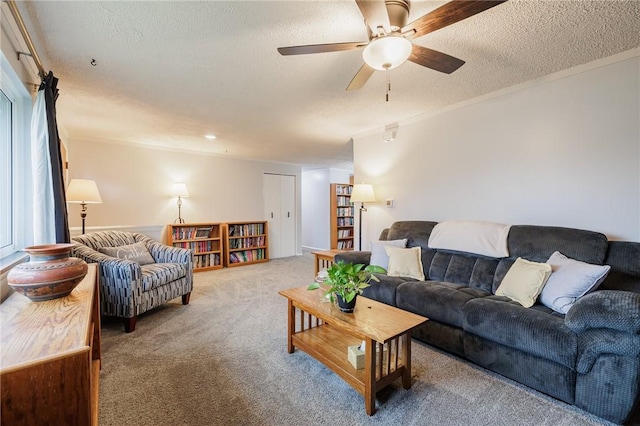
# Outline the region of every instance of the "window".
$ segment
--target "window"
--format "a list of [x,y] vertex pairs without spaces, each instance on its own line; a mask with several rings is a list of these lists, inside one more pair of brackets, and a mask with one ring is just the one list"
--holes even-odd
[[4,268],[8,257],[30,244],[32,240],[31,221],[32,223],[31,204],[32,191],[31,189],[30,140],[31,98],[25,86],[16,74],[4,54],[0,52],[0,266]]
[[0,92],[0,186],[0,256],[14,251],[14,237],[13,214],[12,210],[13,202],[13,160],[13,143],[12,138],[13,134],[12,117],[12,102],[1,89]]

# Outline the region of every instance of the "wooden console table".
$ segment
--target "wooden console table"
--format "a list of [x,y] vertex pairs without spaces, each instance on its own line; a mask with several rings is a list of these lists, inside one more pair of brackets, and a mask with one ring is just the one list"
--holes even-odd
[[98,400],[100,361],[101,363],[99,294],[97,283],[97,269],[95,264],[89,264],[88,273],[78,286],[66,297],[40,302],[32,302],[23,295],[15,293],[0,305],[0,382],[1,406],[0,423],[10,425],[52,425],[57,424],[98,425]]
[[322,269],[327,269],[333,264],[334,260],[336,254],[344,252],[349,250],[334,249],[323,251],[316,251],[311,253],[314,255],[314,263],[315,267],[314,276],[317,276],[318,272]]

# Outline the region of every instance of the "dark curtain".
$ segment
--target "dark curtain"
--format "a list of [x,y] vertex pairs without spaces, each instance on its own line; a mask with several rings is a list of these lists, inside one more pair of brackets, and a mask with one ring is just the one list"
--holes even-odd
[[70,238],[64,181],[64,170],[62,162],[56,115],[56,109],[55,105],[58,97],[58,91],[57,86],[58,80],[51,71],[43,80],[40,86],[40,90],[44,90],[49,140],[49,150],[51,162],[52,182],[54,199],[56,243],[66,243],[70,242]]

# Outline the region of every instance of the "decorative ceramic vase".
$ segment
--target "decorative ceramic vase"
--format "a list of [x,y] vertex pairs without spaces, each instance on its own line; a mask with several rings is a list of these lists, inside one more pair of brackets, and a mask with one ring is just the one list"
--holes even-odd
[[27,247],[22,250],[30,254],[30,261],[15,266],[8,274],[7,280],[10,287],[34,301],[42,301],[67,296],[87,274],[88,266],[83,260],[69,256],[74,244],[62,243]]
[[342,297],[338,294],[336,293],[335,295],[337,299],[338,306],[341,311],[347,313],[351,313],[354,311],[356,303],[357,297],[357,295],[349,302],[344,301]]

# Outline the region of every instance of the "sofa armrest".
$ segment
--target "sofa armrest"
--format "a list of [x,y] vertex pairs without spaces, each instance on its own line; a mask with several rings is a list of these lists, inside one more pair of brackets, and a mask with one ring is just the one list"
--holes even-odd
[[193,254],[191,250],[165,245],[155,241],[148,241],[147,247],[151,255],[157,263],[172,263],[191,264],[193,260]]
[[342,261],[346,263],[361,264],[368,265],[370,261],[371,253],[370,251],[349,251],[345,252],[339,253],[335,255],[334,260],[335,262]]
[[640,335],[635,335],[612,329],[602,329],[590,329],[578,335],[578,354],[576,366],[576,370],[581,374],[585,374],[589,372],[600,357],[614,355],[636,359],[640,356]]
[[573,331],[578,334],[591,329],[611,329],[633,334],[640,334],[640,294],[626,291],[610,290],[600,290],[589,294],[581,298],[570,308],[565,317],[565,324]]

